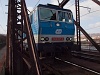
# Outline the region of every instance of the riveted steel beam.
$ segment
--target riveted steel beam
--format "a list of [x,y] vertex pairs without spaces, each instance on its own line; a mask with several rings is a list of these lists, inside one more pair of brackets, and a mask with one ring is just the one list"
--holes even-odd
[[76,21],[74,21],[75,24],[78,29],[79,27],[79,29],[86,37],[93,45],[100,53],[100,46],[91,38],[88,34],[82,27],[78,25]]
[[[36,47],[34,39],[34,36],[32,31],[31,26],[29,19],[26,5],[25,0],[9,0],[9,2],[8,9],[9,7],[8,14],[8,18],[7,39],[7,50],[6,65],[6,75],[26,75],[30,74],[33,75],[35,73],[37,75],[42,75],[41,69],[39,61],[39,57],[38,56]],[[25,49],[24,43],[27,39],[28,50]],[[26,36],[23,36],[24,35]]]
[[[78,26],[80,26],[80,11],[79,4],[79,0],[75,0],[75,4],[76,14],[76,21]],[[80,33],[81,33],[78,27],[76,27],[77,39],[77,44],[79,49],[77,50],[81,50],[81,37]]]

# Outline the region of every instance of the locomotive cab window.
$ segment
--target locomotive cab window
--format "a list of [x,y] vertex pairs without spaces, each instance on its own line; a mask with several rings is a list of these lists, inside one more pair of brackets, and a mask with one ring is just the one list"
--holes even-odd
[[33,21],[32,23],[33,15],[32,13],[31,15],[29,15],[30,22],[32,25]]
[[56,11],[52,9],[42,8],[40,8],[39,12],[40,10],[40,19],[43,20],[56,20]]
[[58,20],[63,22],[72,23],[72,14],[69,12],[58,11]]

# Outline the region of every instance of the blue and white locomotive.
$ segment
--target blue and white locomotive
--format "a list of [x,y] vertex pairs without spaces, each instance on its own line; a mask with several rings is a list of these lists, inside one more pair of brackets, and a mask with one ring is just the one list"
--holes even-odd
[[48,4],[46,5],[39,4],[35,10],[31,12],[29,17],[30,17],[31,24],[35,40],[37,48],[39,52],[48,51],[53,50],[50,48],[54,48],[56,50],[55,48],[58,46],[59,47],[65,47],[69,48],[73,45],[74,37],[75,29],[74,24],[73,15],[71,11],[71,10],[60,8],[57,6]]

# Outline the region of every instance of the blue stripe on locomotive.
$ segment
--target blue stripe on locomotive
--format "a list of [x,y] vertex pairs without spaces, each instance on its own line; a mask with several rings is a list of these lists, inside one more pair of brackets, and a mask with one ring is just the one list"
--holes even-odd
[[39,30],[38,17],[38,13],[37,8],[33,13],[32,11],[31,18],[30,16],[32,30],[34,35],[37,35]]

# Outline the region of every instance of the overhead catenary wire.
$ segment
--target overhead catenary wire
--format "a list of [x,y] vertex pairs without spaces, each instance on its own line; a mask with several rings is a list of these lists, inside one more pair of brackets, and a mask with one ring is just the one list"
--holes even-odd
[[[3,12],[5,14],[5,12],[3,8],[1,0],[0,0],[0,4]],[[5,18],[6,20],[6,17],[4,14]]]
[[100,26],[95,26],[97,27],[92,27],[84,30],[89,30],[97,28],[100,28]]
[[33,9],[30,13],[31,14],[35,9],[37,5],[40,1],[41,0],[38,0]]
[[[75,6],[75,2],[73,3],[66,8],[68,8],[73,6],[74,4]],[[84,2],[85,1],[81,1],[80,3]]]
[[76,4],[75,3],[71,4],[71,5],[66,8],[68,8]]
[[[1,0],[0,0],[0,4],[3,12],[4,14],[5,19],[6,19],[5,12],[2,5]],[[4,29],[0,23],[1,30],[2,29],[5,33],[7,31],[5,30]]]
[[86,8],[88,11],[89,13],[91,10],[91,8],[83,6],[79,6],[79,7]]
[[1,29],[5,32],[7,31],[5,30],[4,29],[0,23],[0,25]]
[[36,8],[37,4],[41,1],[39,0],[38,0],[34,7],[35,8]]
[[[91,12],[91,10],[90,12],[91,8],[82,6],[79,7],[81,7],[89,9],[89,13],[84,14],[79,17],[81,17],[85,16],[91,13],[93,13],[99,11],[100,11],[100,10],[96,10]],[[76,4],[74,3],[71,4],[71,5],[66,8],[68,8]],[[83,2],[85,1],[81,1],[81,3]]]
[[96,10],[91,12],[81,15],[80,17],[83,17],[91,13],[92,13],[100,11],[100,10]]
[[[89,11],[90,12],[83,15],[79,16],[82,17],[83,17],[87,15],[95,12],[100,11],[100,10],[94,10],[96,11],[91,11],[93,12]],[[35,6],[34,7],[33,12],[39,2],[41,0],[38,0]],[[76,4],[74,3],[73,3],[66,8],[68,8]],[[80,7],[91,9],[92,8],[81,6]],[[86,30],[94,29],[95,28],[90,28]],[[58,2],[58,4],[60,4],[59,0],[57,0]],[[82,1],[81,2],[81,3],[85,1],[84,0]],[[96,28],[97,28],[97,27],[96,26]]]
[[[79,7],[81,7],[89,9],[88,12],[89,10],[89,12],[80,16],[81,17],[83,17],[89,14],[100,11],[100,10],[97,10],[91,11],[91,8],[82,6]],[[97,28],[100,28],[100,26],[95,26],[97,27],[92,27],[84,30],[89,30]],[[66,8],[68,8],[73,6],[74,5],[76,4],[74,3],[73,3]],[[83,2],[85,1],[81,1],[81,3]]]
[[[96,10],[85,14],[79,17],[83,17],[89,14],[100,11],[100,10]],[[100,26],[95,26],[97,27],[92,27],[84,30],[89,30],[97,28],[100,28]]]

